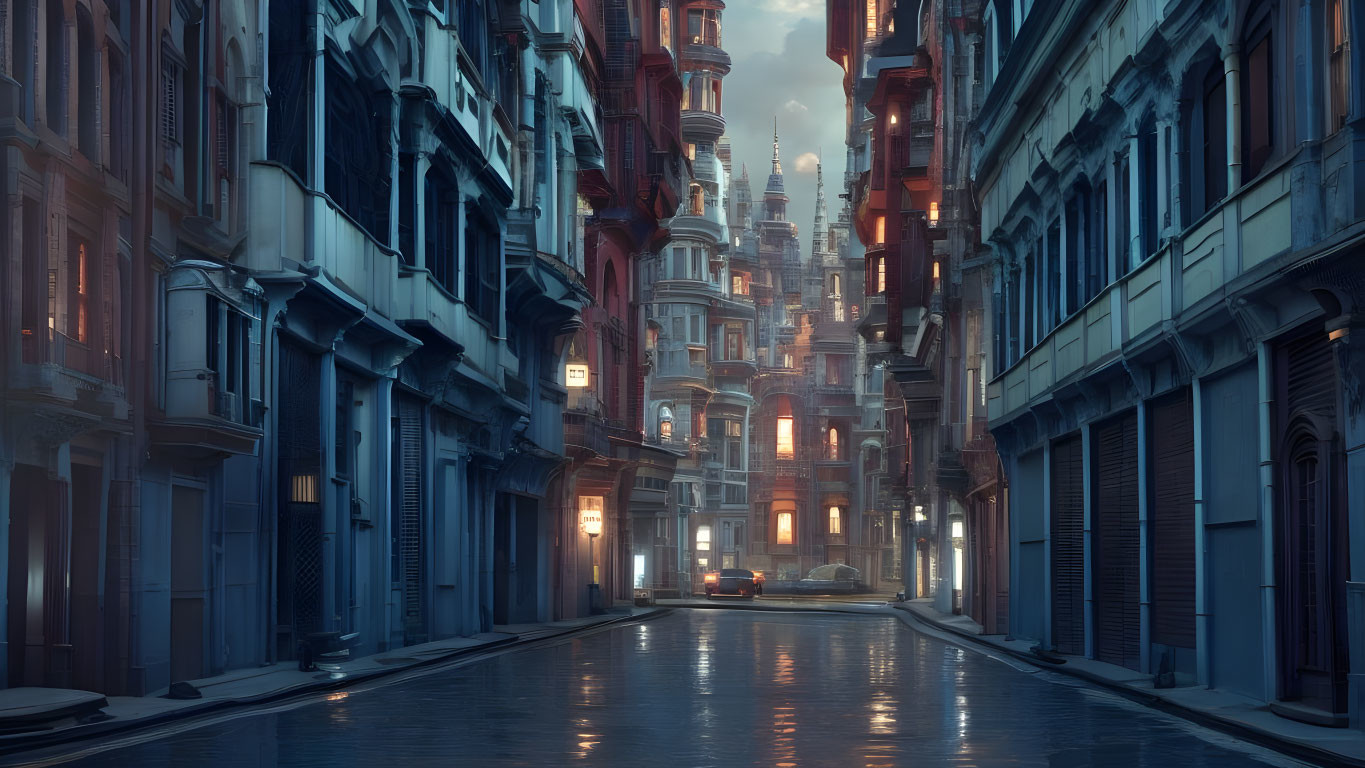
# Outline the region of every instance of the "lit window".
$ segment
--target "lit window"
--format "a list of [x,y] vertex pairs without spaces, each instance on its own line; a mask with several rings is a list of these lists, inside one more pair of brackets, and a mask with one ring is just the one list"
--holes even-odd
[[1328,130],[1335,131],[1343,127],[1348,115],[1350,79],[1349,58],[1349,35],[1347,11],[1348,4],[1340,0],[1330,0],[1327,11],[1328,17],[1328,67],[1330,75],[1329,121]]
[[790,512],[780,512],[777,516],[777,539],[776,543],[780,545],[792,545],[794,540],[793,531],[793,514]]
[[877,0],[867,0],[866,7],[866,37],[871,38],[876,37],[878,26],[878,4]]
[[670,440],[672,437],[672,421],[665,421],[660,424],[660,435],[663,440]]
[[711,548],[711,527],[703,525],[697,528],[696,539],[696,549],[699,551],[709,551]]
[[886,258],[883,256],[878,258],[877,263],[877,277],[876,284],[878,293],[884,293],[886,289]]
[[828,511],[829,517],[829,534],[841,534],[842,532],[840,509],[836,506],[831,506]]
[[777,458],[794,459],[793,424],[793,418],[789,416],[777,418]]
[[828,458],[831,460],[839,460],[839,432],[837,428],[831,427],[828,434]]
[[566,364],[566,386],[573,388],[580,388],[588,386],[588,377],[589,369],[586,364]]
[[77,306],[76,340],[83,343],[87,341],[88,331],[89,288],[88,275],[88,256],[85,243],[78,244],[77,259],[76,292]]
[[783,368],[790,368],[794,367],[794,362],[792,354],[788,353],[783,353]]
[[660,47],[671,50],[671,14],[669,4],[669,0],[661,0],[659,12]]
[[884,215],[880,215],[876,218],[875,229],[875,235],[874,244],[885,244],[885,237],[886,221]]

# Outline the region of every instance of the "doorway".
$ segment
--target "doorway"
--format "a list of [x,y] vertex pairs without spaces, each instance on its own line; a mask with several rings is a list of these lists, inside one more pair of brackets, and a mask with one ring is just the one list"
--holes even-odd
[[194,680],[205,677],[205,647],[206,585],[204,555],[205,547],[204,490],[175,484],[172,488],[170,639],[171,682]]

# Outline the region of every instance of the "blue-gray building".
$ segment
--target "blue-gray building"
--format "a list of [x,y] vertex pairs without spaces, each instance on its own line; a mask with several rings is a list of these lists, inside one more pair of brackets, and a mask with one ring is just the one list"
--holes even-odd
[[1365,114],[1358,6],[1342,0],[1196,2],[995,1],[982,5],[984,101],[972,150],[982,233],[995,258],[990,424],[1009,478],[1010,632],[1061,653],[1083,655],[1186,684],[1216,687],[1268,703],[1279,713],[1312,722],[1358,724],[1365,709],[1362,569],[1365,565],[1365,421],[1360,413],[1365,276],[1362,118]]

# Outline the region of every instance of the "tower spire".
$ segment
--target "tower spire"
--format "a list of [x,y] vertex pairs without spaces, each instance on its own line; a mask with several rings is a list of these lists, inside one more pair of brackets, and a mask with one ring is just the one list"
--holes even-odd
[[773,153],[771,171],[765,190],[765,194],[785,195],[782,169],[780,158],[780,148],[776,118],[774,117]]
[[780,150],[776,116],[774,116],[774,134],[773,139],[772,174],[779,175],[783,173],[780,162]]
[[812,256],[818,256],[827,250],[827,208],[823,186],[823,168],[822,161],[817,160],[817,180],[816,199],[814,223],[812,235]]

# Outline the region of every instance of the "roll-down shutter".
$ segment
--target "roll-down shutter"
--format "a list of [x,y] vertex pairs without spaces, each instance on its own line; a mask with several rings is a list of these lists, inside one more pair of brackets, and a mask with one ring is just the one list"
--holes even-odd
[[1095,657],[1099,660],[1135,669],[1139,667],[1140,612],[1139,553],[1137,438],[1137,419],[1133,412],[1098,427],[1095,432],[1095,523],[1092,535],[1094,587]]
[[1194,442],[1192,404],[1189,389],[1155,404],[1152,409],[1151,469],[1152,475],[1152,642],[1187,648],[1195,648],[1194,608],[1195,602]]
[[1082,442],[1078,435],[1054,443],[1051,454],[1051,502],[1052,620],[1052,640],[1054,649],[1063,654],[1084,654],[1084,500]]

